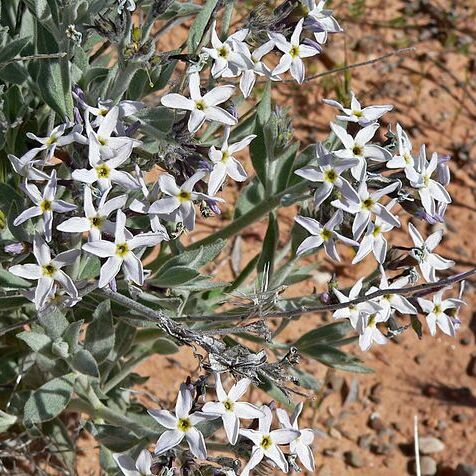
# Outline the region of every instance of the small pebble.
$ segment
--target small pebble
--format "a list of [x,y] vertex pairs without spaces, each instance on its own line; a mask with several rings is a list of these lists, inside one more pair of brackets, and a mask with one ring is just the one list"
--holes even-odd
[[467,464],[459,464],[456,469],[455,474],[455,476],[476,476],[476,466]]
[[464,413],[458,413],[453,416],[453,421],[454,421],[458,423],[464,423],[471,419],[472,418],[468,415]]
[[419,437],[419,448],[421,454],[426,455],[440,452],[444,450],[445,446],[443,442],[437,438],[433,437]]
[[391,453],[396,449],[396,445],[394,445],[390,443],[379,443],[381,444],[376,444],[371,446],[371,451],[376,454],[379,455],[387,455]]
[[385,427],[383,420],[381,419],[379,414],[377,413],[372,413],[370,416],[368,424],[369,424],[369,427],[377,431],[379,430],[383,430]]
[[370,400],[375,403],[381,403],[382,399],[383,389],[383,385],[380,383],[376,383],[372,388],[369,397]]
[[358,446],[363,449],[369,449],[374,437],[374,436],[370,434],[367,434],[359,436],[358,441]]
[[338,439],[342,439],[342,433],[341,435],[340,431],[333,427],[333,428],[330,429],[329,434],[332,438]]
[[[428,456],[424,456],[420,458],[421,476],[434,476],[437,472],[437,465],[436,461],[432,458]],[[413,459],[410,464],[410,470],[411,474],[415,475],[417,474],[416,469],[416,463]]]
[[476,356],[472,356],[468,364],[466,371],[469,376],[476,377]]
[[367,461],[357,452],[353,451],[348,451],[344,453],[344,459],[346,463],[347,464],[355,468],[361,468],[366,466],[367,465]]

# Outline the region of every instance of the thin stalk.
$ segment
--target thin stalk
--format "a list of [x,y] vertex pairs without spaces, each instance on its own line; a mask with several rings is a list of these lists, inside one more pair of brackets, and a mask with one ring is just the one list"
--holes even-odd
[[122,369],[103,386],[102,391],[106,394],[124,380],[140,363],[147,359],[150,355],[147,351],[145,353],[129,360],[125,363]]

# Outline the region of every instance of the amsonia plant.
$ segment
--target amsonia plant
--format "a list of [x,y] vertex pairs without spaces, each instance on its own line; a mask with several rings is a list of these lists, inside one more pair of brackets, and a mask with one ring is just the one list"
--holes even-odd
[[[299,354],[345,372],[367,372],[371,370],[339,347],[358,339],[361,350],[384,344],[410,327],[422,335],[421,315],[432,333],[456,334],[463,294],[443,297],[445,290],[472,273],[449,275],[453,262],[437,253],[443,230],[425,236],[419,224],[443,222],[450,199],[448,157],[414,148],[402,125],[391,126],[379,143],[379,119],[392,110],[392,105],[362,105],[352,92],[347,103],[325,100],[338,114],[330,125],[328,137],[303,149],[294,137],[289,116],[272,99],[272,92],[282,80],[306,83],[306,69],[341,27],[323,1],[291,0],[250,11],[234,0],[179,1],[173,0],[12,0],[1,3],[0,36],[0,214],[1,233],[0,302],[2,345],[0,400],[0,427],[9,445],[2,471],[19,466],[35,474],[59,467],[62,474],[74,474],[75,437],[85,430],[100,444],[101,467],[106,474],[145,475],[199,474],[246,475],[258,468],[278,468],[284,472],[315,469],[312,447],[316,431],[298,425],[303,403],[292,403],[295,395],[306,396],[318,389],[318,381],[299,367]],[[184,345],[194,349],[198,372],[177,386],[178,395],[174,411],[145,404],[144,380],[133,370],[153,354],[176,354]],[[284,290],[310,279],[326,255],[337,263],[343,253],[354,264],[366,259],[375,263],[374,271],[345,290],[334,276],[323,293],[289,297]],[[267,230],[260,248],[245,266],[234,263],[235,278],[227,282],[212,272],[219,256],[234,259],[242,232],[257,221],[267,221]],[[319,326],[290,343],[280,340],[281,332],[302,315],[333,312],[334,323]],[[250,385],[269,393],[270,404],[245,401]],[[407,228],[414,245],[402,248],[391,233],[402,226]],[[296,220],[291,229],[280,222],[280,208],[293,208]],[[51,457],[24,456],[21,449],[35,446]],[[240,189],[236,203],[227,203],[223,190]],[[222,213],[217,231],[202,224]],[[163,50],[164,39],[177,44],[176,50]],[[197,241],[195,229],[206,232]]]

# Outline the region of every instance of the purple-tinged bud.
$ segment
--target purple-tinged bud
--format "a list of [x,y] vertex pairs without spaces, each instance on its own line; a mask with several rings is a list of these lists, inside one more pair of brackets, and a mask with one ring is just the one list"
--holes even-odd
[[140,125],[140,121],[135,121],[134,123],[128,126],[125,130],[125,135],[129,137],[130,137],[135,134],[135,132],[139,129]]
[[76,98],[81,101],[85,103],[86,99],[84,92],[78,85],[74,85],[72,90],[73,94],[73,96],[76,100]]
[[205,200],[207,204],[214,214],[218,215],[222,214],[221,213],[221,211],[219,207],[218,206],[217,201],[208,198]]
[[213,164],[208,161],[204,160],[200,160],[198,164],[198,170],[203,170],[207,172],[211,172],[213,169]]
[[324,304],[330,304],[331,302],[331,297],[329,293],[327,292],[322,292],[319,297],[320,301]]
[[313,17],[311,16],[307,16],[309,17],[306,17],[303,24],[303,28],[314,33],[321,33],[325,31],[322,26],[322,24]]
[[4,251],[9,254],[15,255],[19,255],[24,253],[26,250],[24,244],[20,242],[15,242],[17,243],[11,243],[7,245],[4,247]]
[[76,124],[78,124],[82,125],[83,123],[83,119],[79,110],[77,107],[74,107],[73,111],[74,115],[74,119]]

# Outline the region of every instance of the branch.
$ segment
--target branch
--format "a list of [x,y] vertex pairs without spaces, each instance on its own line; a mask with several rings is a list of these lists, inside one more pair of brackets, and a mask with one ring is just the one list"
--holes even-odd
[[57,59],[62,58],[68,54],[65,52],[60,52],[62,53],[43,54],[39,54],[19,57],[11,59],[7,61],[3,62],[0,63],[0,67],[3,67],[9,64],[22,61],[37,60]]
[[[361,296],[348,302],[314,306],[310,307],[305,307],[288,311],[270,311],[261,318],[290,318],[312,313],[321,312],[333,311],[362,303],[390,293],[396,295],[413,296],[424,295],[441,290],[441,289],[452,285],[462,281],[476,274],[476,267],[471,270],[463,273],[459,273],[448,278],[432,283],[423,284],[411,287],[378,290],[372,293]],[[227,313],[204,316],[184,316],[183,320],[198,320],[202,321],[229,320],[245,320],[254,316],[251,314],[231,315]]]
[[[341,72],[361,67],[369,66],[383,61],[388,58],[395,56],[399,56],[416,52],[416,47],[408,47],[399,49],[378,57],[362,62],[352,64],[336,68],[320,73],[305,78],[303,82],[309,82],[316,79]],[[295,79],[291,80],[284,80],[280,82],[284,83],[295,83]]]

